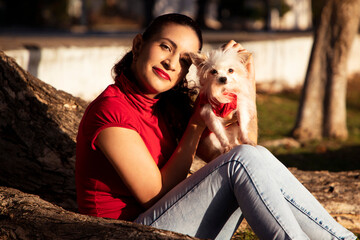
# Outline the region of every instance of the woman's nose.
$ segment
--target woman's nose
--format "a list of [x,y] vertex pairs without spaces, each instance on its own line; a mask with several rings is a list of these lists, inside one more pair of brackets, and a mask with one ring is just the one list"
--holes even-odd
[[163,63],[164,67],[168,70],[175,70],[176,68],[176,62],[175,57],[170,57],[170,56],[164,60]]

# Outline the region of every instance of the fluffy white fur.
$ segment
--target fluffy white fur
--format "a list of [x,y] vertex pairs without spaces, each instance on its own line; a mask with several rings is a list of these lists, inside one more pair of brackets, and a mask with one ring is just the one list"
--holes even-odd
[[[200,94],[207,98],[208,102],[201,108],[201,115],[208,127],[214,134],[209,135],[207,141],[212,147],[224,152],[228,151],[236,145],[241,143],[255,145],[255,143],[249,139],[249,123],[256,115],[256,108],[253,95],[255,92],[254,85],[248,77],[248,72],[246,66],[250,53],[243,53],[230,49],[225,51],[219,49],[208,52],[206,55],[198,54],[191,54],[191,58],[197,69],[197,73],[200,83]],[[237,120],[239,125],[233,124],[226,128],[224,126],[224,120],[213,112],[212,108],[218,103],[230,103],[227,93],[232,93],[237,95],[237,109],[230,114],[236,114]]]

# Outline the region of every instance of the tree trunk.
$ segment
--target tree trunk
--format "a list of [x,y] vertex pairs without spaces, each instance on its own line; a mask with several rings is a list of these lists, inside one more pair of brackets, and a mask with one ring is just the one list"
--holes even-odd
[[87,103],[64,92],[59,91],[29,74],[16,64],[14,60],[8,57],[0,51],[0,170],[0,185],[17,188],[25,192],[34,193],[46,200],[70,210],[76,210],[76,198],[74,174],[75,154],[75,141],[77,128]]
[[[0,239],[195,239],[184,235],[165,231],[124,221],[99,218],[81,215],[73,212],[77,211],[74,170],[75,166],[75,157],[76,137],[78,126],[87,104],[88,103],[67,93],[59,91],[29,74],[17,65],[15,61],[0,51],[0,208]],[[14,188],[37,195],[26,194]]]
[[315,31],[314,41],[308,68],[302,92],[296,123],[292,133],[295,138],[304,141],[326,137],[344,140],[348,137],[346,121],[346,102],[347,64],[348,55],[352,45],[354,38],[358,31],[360,16],[360,0],[328,0],[322,10],[319,24]]
[[262,0],[264,8],[264,29],[265,31],[269,31],[272,30],[271,27],[270,23],[271,21],[270,17],[271,15],[271,11],[270,0]]

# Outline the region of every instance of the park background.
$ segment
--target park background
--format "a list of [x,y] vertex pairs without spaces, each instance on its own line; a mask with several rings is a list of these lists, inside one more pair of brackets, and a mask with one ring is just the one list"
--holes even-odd
[[[360,158],[360,35],[356,35],[350,49],[347,64],[348,85],[347,96],[347,123],[349,131],[349,138],[345,140],[322,139],[308,142],[297,141],[290,134],[295,123],[301,92],[305,79],[314,38],[314,30],[321,13],[322,6],[327,1],[295,0],[227,0],[223,1],[209,0],[168,0],[137,0],[38,0],[28,1],[0,0],[0,50],[9,56],[14,58],[21,67],[36,77],[58,89],[90,101],[108,85],[113,82],[111,75],[111,68],[131,47],[131,39],[146,26],[153,17],[168,12],[178,12],[196,18],[204,32],[204,51],[217,47],[231,39],[238,41],[254,54],[258,95],[259,123],[259,137],[260,143],[270,148],[295,174],[340,222],[356,232],[360,232]],[[193,68],[187,79],[196,78]],[[1,186],[12,186],[7,182],[1,181]]]
[[[10,56],[14,57],[21,66],[35,76],[57,88],[88,100],[94,99],[112,80],[110,69],[131,47],[132,38],[146,26],[153,17],[167,12],[180,12],[197,19],[202,27],[204,35],[204,51],[218,47],[231,39],[238,41],[254,54],[256,74],[258,89],[275,92],[301,87],[304,81],[313,42],[313,27],[321,9],[321,1],[301,0],[280,0],[276,1],[264,0],[249,1],[187,0],[156,0],[137,1],[123,0],[75,0],[47,1],[42,0],[30,1],[10,1],[0,0],[0,48]],[[359,34],[354,40],[348,63],[348,74],[353,75],[359,72],[360,54],[360,39]],[[193,69],[188,79],[196,79]]]

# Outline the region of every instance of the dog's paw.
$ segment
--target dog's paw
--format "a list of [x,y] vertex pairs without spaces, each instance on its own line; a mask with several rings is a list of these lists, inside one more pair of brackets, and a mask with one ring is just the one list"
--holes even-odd
[[241,136],[240,139],[241,144],[246,144],[254,146],[258,145],[257,144],[249,138],[247,137]]
[[247,144],[250,145],[255,146],[258,145],[254,143],[256,142],[254,142],[249,139],[244,139],[242,142],[242,144]]
[[235,143],[231,144],[227,144],[229,145],[223,147],[223,153],[229,152],[230,150],[239,145],[240,144],[236,144]]
[[230,145],[226,145],[228,146],[224,146],[223,149],[223,153],[226,153],[230,151],[233,147]]

